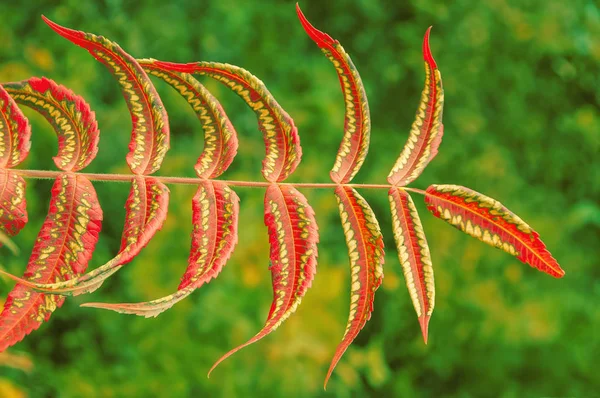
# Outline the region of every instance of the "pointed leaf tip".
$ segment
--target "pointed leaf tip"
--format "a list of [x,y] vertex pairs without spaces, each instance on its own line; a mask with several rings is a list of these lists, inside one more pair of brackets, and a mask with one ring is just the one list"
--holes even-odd
[[302,12],[298,3],[296,3],[296,9],[298,17],[304,29],[311,39],[320,47],[330,46],[338,42],[327,34],[315,28],[307,19]]
[[424,37],[423,44],[423,53],[424,61],[428,63],[432,69],[437,69],[437,65],[432,55],[429,42],[430,32],[432,28],[432,26],[430,26],[427,30]]
[[425,345],[426,344],[428,344],[428,327],[431,316],[429,315],[425,315],[421,317],[420,316],[419,321]]
[[60,35],[70,40],[76,39],[80,40],[80,39],[77,34],[78,32],[75,30],[68,28],[62,26],[54,22],[43,15],[41,17],[44,22],[53,30]]

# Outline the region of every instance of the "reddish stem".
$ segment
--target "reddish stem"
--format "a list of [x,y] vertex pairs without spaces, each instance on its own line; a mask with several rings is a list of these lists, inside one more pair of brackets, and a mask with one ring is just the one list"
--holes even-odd
[[[334,188],[340,185],[354,188],[369,189],[390,189],[393,185],[385,184],[347,184],[325,183],[281,183],[299,188],[311,188],[315,189],[330,188]],[[105,181],[130,182],[134,176],[130,174],[112,174],[90,173],[74,173],[84,176],[93,181]],[[39,179],[53,179],[65,172],[59,171],[29,170],[22,170],[14,169],[16,173],[26,178]],[[194,178],[162,176],[153,176],[151,177],[165,184],[184,185],[196,185],[205,180],[200,178]],[[270,186],[271,182],[240,181],[234,180],[218,180],[231,186],[246,187],[255,187],[264,188]],[[420,189],[400,187],[401,189],[425,195],[426,193]]]

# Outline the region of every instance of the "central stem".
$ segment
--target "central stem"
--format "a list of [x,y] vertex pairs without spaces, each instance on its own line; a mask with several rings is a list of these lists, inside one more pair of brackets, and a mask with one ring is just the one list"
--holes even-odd
[[[394,186],[387,184],[347,184],[325,183],[286,183],[284,182],[280,184],[285,184],[293,186],[297,188],[313,188],[317,189],[324,188],[334,188],[340,185],[354,188],[371,189],[389,189]],[[129,182],[135,175],[119,174],[83,173],[74,173],[84,176],[90,180],[95,181],[106,181]],[[65,172],[59,171],[29,170],[24,170],[14,169],[13,171],[25,178],[40,179],[54,179]],[[207,180],[202,178],[159,176],[150,176],[153,178],[165,184],[184,185],[197,185],[201,182]],[[245,187],[267,187],[273,183],[268,182],[241,181],[231,180],[216,180],[232,186]],[[426,193],[421,190],[413,188],[397,187],[402,189],[422,194]]]

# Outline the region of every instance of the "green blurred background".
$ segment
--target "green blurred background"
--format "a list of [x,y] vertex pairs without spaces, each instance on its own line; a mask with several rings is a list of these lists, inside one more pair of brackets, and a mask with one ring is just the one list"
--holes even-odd
[[[600,10],[594,0],[384,1],[333,1],[300,3],[310,21],[342,42],[361,74],[369,97],[373,124],[370,154],[355,182],[383,183],[406,139],[423,86],[422,35],[433,24],[431,47],[443,76],[445,91],[445,137],[438,156],[413,186],[423,188],[434,182],[462,184],[498,199],[535,228],[566,271],[563,280],[553,279],[431,217],[417,197],[436,272],[437,304],[430,326],[430,345],[424,345],[396,255],[386,194],[381,191],[362,191],[380,220],[387,249],[384,282],[377,294],[373,317],[339,364],[325,394],[322,381],[347,321],[350,273],[344,240],[332,191],[304,190],[316,212],[321,234],[319,269],[314,284],[296,313],[273,334],[228,359],[207,379],[208,368],[226,350],[247,340],[262,327],[271,299],[267,233],[262,220],[262,189],[236,189],[241,198],[240,243],[221,276],[155,320],[78,307],[86,301],[133,302],[156,298],[172,292],[185,268],[190,244],[192,187],[173,186],[168,222],[142,254],[92,295],[68,299],[49,322],[7,352],[20,358],[0,356],[0,396],[13,397],[250,397],[369,396],[436,397],[590,397],[599,396],[600,278]],[[100,152],[86,172],[128,173],[125,158],[132,125],[118,86],[107,70],[85,51],[53,33],[40,19],[41,13],[62,25],[110,37],[134,56],[182,62],[201,60],[226,62],[242,66],[261,78],[298,125],[304,152],[303,162],[289,181],[326,182],[342,133],[344,108],[334,68],[302,30],[291,1],[147,1],[143,5],[117,0],[92,3],[67,0],[59,2],[1,2],[0,9],[0,82],[45,75],[83,95],[96,112],[101,132]],[[155,81],[171,118],[172,146],[159,175],[194,176],[193,166],[202,148],[202,128],[188,105],[168,85]],[[201,80],[223,103],[240,135],[240,152],[224,179],[261,180],[260,167],[264,149],[254,114],[227,88],[207,78]],[[90,268],[102,264],[118,251],[128,184],[95,183],[105,215],[103,232]],[[22,273],[47,209],[51,181],[29,181],[27,196],[31,222],[15,240],[22,250],[18,257],[0,248],[2,266],[15,273]],[[25,108],[33,128],[33,150],[22,168],[55,170],[56,137],[44,119]],[[0,280],[1,301],[14,284]]]

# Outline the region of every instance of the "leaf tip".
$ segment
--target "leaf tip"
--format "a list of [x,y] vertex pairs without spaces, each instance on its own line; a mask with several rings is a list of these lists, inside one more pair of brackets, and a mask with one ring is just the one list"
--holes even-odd
[[222,358],[215,362],[215,363],[209,370],[207,374],[207,378],[210,379],[210,376],[211,374],[224,358]]
[[320,47],[331,46],[337,42],[332,37],[325,33],[315,28],[306,18],[300,8],[298,2],[296,5],[296,9],[298,17],[304,29],[311,39]]
[[431,315],[425,315],[420,317],[419,316],[419,321],[423,337],[424,342],[427,346],[428,342],[428,329],[429,321],[431,317]]
[[67,29],[63,27],[54,22],[42,14],[41,17],[44,22],[52,29],[58,33],[61,34],[62,31]]
[[332,361],[332,362],[325,378],[323,387],[325,392],[327,390],[327,386],[334,369],[336,366],[339,359],[338,357],[337,360]]
[[565,275],[565,271],[559,266],[558,265],[558,270],[556,270],[554,276],[559,279],[564,277]]
[[431,53],[429,42],[430,32],[432,28],[432,26],[430,26],[427,30],[424,37],[423,44],[423,56],[425,61],[429,64],[432,69],[437,69],[437,65]]
[[86,48],[83,44],[82,39],[83,33],[76,30],[64,27],[52,21],[43,15],[42,16],[43,21],[53,30],[58,34],[63,37],[77,45]]

